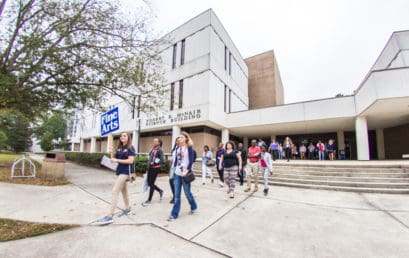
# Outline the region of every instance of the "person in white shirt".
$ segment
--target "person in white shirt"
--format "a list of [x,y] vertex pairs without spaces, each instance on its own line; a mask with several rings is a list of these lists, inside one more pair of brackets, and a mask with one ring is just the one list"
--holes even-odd
[[264,184],[264,195],[266,196],[268,193],[269,188],[268,185],[268,178],[272,173],[272,163],[271,154],[267,152],[267,150],[266,146],[262,146],[264,147],[261,147],[261,156],[259,162],[260,168],[263,174]]

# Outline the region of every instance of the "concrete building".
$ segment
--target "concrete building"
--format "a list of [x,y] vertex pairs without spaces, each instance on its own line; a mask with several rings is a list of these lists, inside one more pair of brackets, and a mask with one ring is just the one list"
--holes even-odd
[[[409,153],[409,65],[409,31],[394,32],[376,62],[354,94],[350,96],[315,100],[284,105],[284,91],[276,59],[272,50],[243,60],[243,58],[214,12],[210,9],[175,29],[167,35],[171,42],[161,51],[166,84],[169,89],[169,94],[163,98],[169,99],[169,103],[155,114],[141,114],[141,118],[132,117],[130,107],[121,102],[109,103],[119,107],[120,119],[120,131],[132,132],[134,144],[140,152],[148,152],[153,137],[159,137],[163,140],[165,152],[169,152],[172,144],[181,130],[189,131],[200,154],[204,143],[214,148],[220,142],[225,142],[229,139],[244,142],[245,146],[251,138],[261,138],[268,142],[272,137],[280,141],[288,134],[296,144],[335,139],[338,150],[345,150],[347,158],[363,160],[376,159],[399,159],[404,154]],[[77,117],[75,131],[71,136],[72,150],[80,151],[101,152],[107,151],[107,137],[100,137],[99,122],[100,114],[82,110]]]

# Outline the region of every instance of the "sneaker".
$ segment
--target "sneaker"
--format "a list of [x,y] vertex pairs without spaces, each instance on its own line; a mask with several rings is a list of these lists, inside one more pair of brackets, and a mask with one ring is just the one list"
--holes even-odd
[[172,221],[176,219],[177,218],[172,217],[174,216],[169,216],[167,220],[168,221]]
[[148,200],[144,202],[143,201],[142,206],[146,207],[147,206],[152,202]]
[[174,204],[174,198],[172,198],[169,203],[172,204]]
[[255,192],[259,191],[258,190],[258,188],[256,188],[252,191]]
[[112,217],[108,216],[106,216],[96,221],[96,224],[101,225],[105,225],[113,223],[113,221]]
[[164,190],[160,191],[159,195],[160,193],[160,201],[164,200],[163,199],[164,191],[162,191]]
[[118,214],[118,217],[125,216],[123,215],[128,215],[130,213],[131,209],[129,208],[127,208],[123,210]]
[[267,196],[268,192],[268,188],[266,188],[262,191],[264,192],[264,196]]
[[219,182],[219,186],[222,187],[224,186],[224,183],[223,182]]
[[212,183],[214,183],[214,179],[212,177],[211,182]]
[[191,214],[195,214],[197,211],[197,207],[195,210],[191,210]]
[[243,191],[246,192],[248,192],[252,189],[248,188],[247,188]]

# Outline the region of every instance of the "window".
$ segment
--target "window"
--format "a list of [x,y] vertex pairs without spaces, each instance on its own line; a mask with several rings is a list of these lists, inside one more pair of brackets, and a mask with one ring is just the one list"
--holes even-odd
[[178,107],[179,109],[182,108],[183,104],[183,80],[180,80],[179,83],[179,100]]
[[228,89],[227,85],[225,85],[224,90],[224,112],[227,112],[227,93]]
[[185,39],[183,39],[181,43],[181,54],[180,65],[183,65],[185,60]]
[[173,47],[173,52],[172,65],[172,69],[175,69],[176,67],[176,60],[177,48],[177,44],[174,44]]
[[227,52],[228,54],[227,46],[225,46],[224,57],[224,69],[227,70]]
[[231,63],[232,55],[230,51],[229,54],[229,75],[231,75],[232,68]]
[[233,90],[229,89],[228,102],[228,111],[226,112],[230,113],[231,111],[231,101],[232,91]]
[[227,85],[225,85],[224,92],[224,112],[229,113],[230,113],[231,109],[231,96],[232,92]]
[[170,106],[170,110],[173,110],[174,108],[174,99],[175,87],[175,83],[171,83],[171,93]]

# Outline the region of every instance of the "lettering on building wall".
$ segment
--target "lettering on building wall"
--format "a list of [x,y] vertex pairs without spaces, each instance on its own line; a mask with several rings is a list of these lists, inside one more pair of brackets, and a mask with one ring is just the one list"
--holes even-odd
[[145,125],[146,126],[152,126],[168,124],[190,120],[200,119],[201,117],[201,110],[199,109],[192,109],[194,110],[190,110],[178,112],[174,114],[170,114],[166,116],[164,115],[147,119]]

